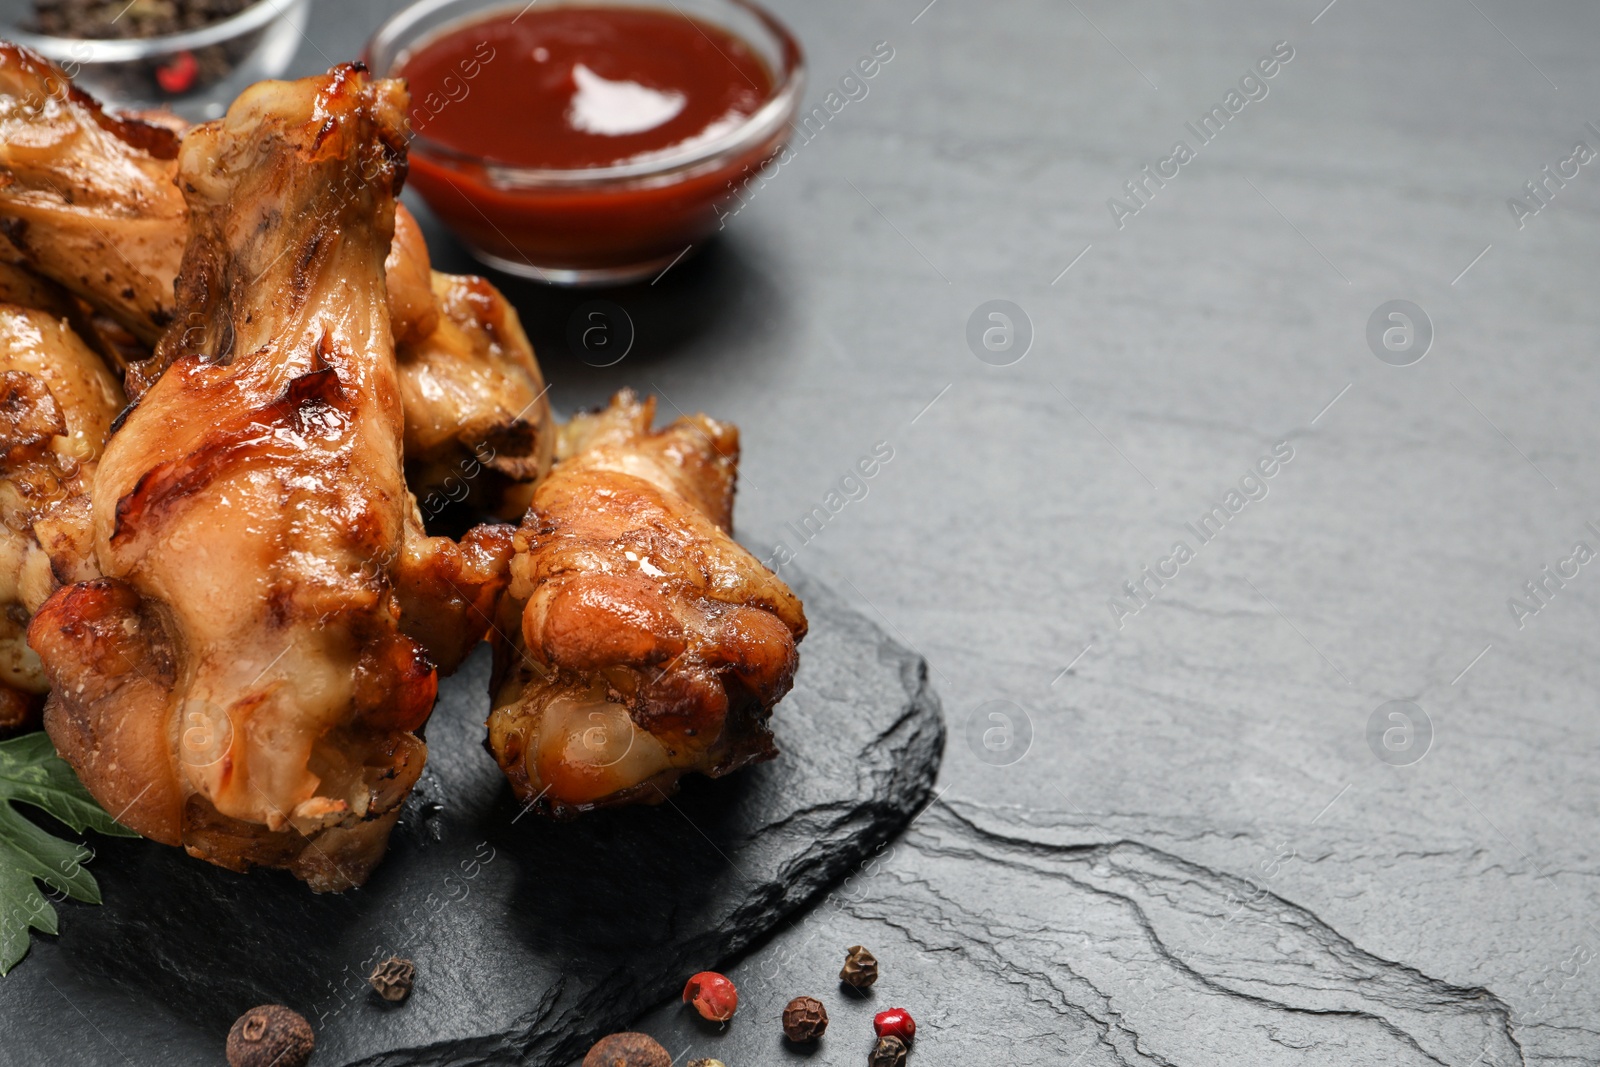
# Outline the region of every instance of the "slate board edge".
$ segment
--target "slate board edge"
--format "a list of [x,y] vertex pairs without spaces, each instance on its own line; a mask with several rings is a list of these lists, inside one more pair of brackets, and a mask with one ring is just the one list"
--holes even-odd
[[[896,661],[908,699],[892,728],[877,743],[909,735],[905,750],[913,755],[892,768],[890,788],[878,803],[852,809],[860,824],[850,848],[836,850],[819,861],[794,865],[772,884],[778,892],[754,899],[751,909],[770,899],[767,916],[758,920],[737,919],[727,925],[736,931],[712,953],[708,946],[708,967],[725,968],[771,937],[781,923],[823,895],[880,846],[898,835],[923,809],[931,797],[941,762],[946,732],[939,699],[929,682],[926,660],[901,646],[868,621],[877,637],[879,659]],[[576,1063],[597,1037],[626,1028],[633,1017],[608,1019],[581,1004],[561,1005],[567,993],[563,983],[544,996],[537,1007],[498,1033],[387,1052],[345,1063],[344,1067],[495,1067],[507,1064],[531,1064],[546,1067]],[[646,1002],[653,1007],[679,994],[682,975],[664,975],[651,985],[656,992]]]

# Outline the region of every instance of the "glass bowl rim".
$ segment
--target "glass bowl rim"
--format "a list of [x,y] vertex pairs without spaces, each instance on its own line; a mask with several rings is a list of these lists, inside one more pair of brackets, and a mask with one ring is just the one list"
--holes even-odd
[[10,24],[4,27],[4,35],[13,42],[32,49],[53,60],[86,63],[110,63],[142,60],[178,51],[191,50],[225,42],[259,29],[286,15],[305,0],[285,0],[280,8],[278,0],[258,0],[253,4],[223,20],[197,29],[145,38],[91,38],[65,37],[35,33]]
[[[537,168],[508,163],[486,156],[449,147],[412,130],[410,148],[454,167],[480,168],[496,188],[516,190],[601,186],[640,181],[653,185],[674,181],[770,142],[791,124],[804,90],[806,69],[803,49],[792,32],[777,16],[753,0],[715,0],[753,15],[778,45],[780,64],[771,96],[734,128],[690,148],[624,163],[584,168]],[[395,63],[409,48],[395,48],[390,39],[410,29],[413,22],[464,0],[418,0],[383,23],[369,41],[363,57],[377,77],[394,77]],[[508,2],[489,6],[441,26],[418,39],[424,40],[507,11],[526,9],[526,3]],[[586,6],[585,0],[559,0],[550,6]],[[380,47],[394,52],[381,67],[375,61],[380,55]]]

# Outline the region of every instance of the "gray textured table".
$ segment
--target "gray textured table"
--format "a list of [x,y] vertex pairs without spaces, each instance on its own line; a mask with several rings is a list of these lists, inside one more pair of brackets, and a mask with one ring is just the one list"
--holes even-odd
[[[765,555],[777,542],[929,660],[952,727],[938,801],[895,845],[736,968],[745,1006],[723,1036],[669,1008],[642,1022],[673,1048],[740,1066],[786,1062],[774,1016],[790,995],[812,993],[834,1005],[834,1026],[811,1063],[864,1063],[872,1004],[850,1003],[833,981],[845,944],[866,943],[885,961],[875,1004],[905,1004],[922,1024],[914,1064],[941,1064],[1591,1064],[1600,1061],[1600,844],[1594,637],[1600,616],[1596,425],[1600,176],[1574,143],[1600,151],[1600,8],[1497,0],[1173,3],[778,0],[810,51],[813,103],[879,40],[895,57],[735,218],[725,239],[652,286],[612,294],[638,324],[636,351],[615,367],[595,371],[566,352],[566,319],[584,296],[512,286],[564,411],[630,384],[740,423],[746,436],[740,536]],[[301,70],[353,55],[390,2],[323,0]],[[1011,300],[1031,322],[1032,346],[1019,362],[1021,319],[1008,352],[968,346],[968,317],[991,299]],[[835,512],[827,495],[880,440],[894,458]],[[440,263],[464,269],[462,253],[432,234]],[[1279,46],[1272,76],[1240,81]]]

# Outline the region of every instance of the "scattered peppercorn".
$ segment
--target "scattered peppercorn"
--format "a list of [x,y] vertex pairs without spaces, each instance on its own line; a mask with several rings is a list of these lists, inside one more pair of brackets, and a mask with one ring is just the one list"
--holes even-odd
[[163,92],[173,95],[179,95],[192,89],[199,75],[199,63],[192,51],[184,50],[173,56],[171,60],[155,68],[154,75]]
[[251,1009],[239,1017],[230,1030],[226,1044],[226,1056],[230,1067],[305,1067],[315,1046],[314,1034],[308,1022],[298,1013],[282,1005],[263,1005]]
[[845,962],[839,976],[841,981],[857,989],[864,989],[874,984],[879,976],[878,961],[872,953],[862,946],[857,945],[849,947]]
[[798,1043],[813,1041],[823,1035],[828,1025],[828,1016],[825,1008],[821,1002],[811,997],[801,996],[790,1001],[784,1010],[782,1018],[783,1030],[789,1040]]
[[682,995],[683,1001],[692,1005],[702,1018],[717,1022],[726,1022],[732,1018],[738,1006],[738,994],[735,986],[727,977],[715,972],[701,972],[692,976],[687,982]]
[[874,1018],[874,1030],[880,1037],[887,1036],[899,1037],[907,1046],[912,1044],[915,1036],[916,1026],[914,1019],[905,1009],[896,1007],[877,1013]]
[[660,1044],[648,1036],[640,1033],[626,1032],[613,1034],[603,1038],[590,1049],[582,1062],[582,1067],[672,1067],[672,1058]]
[[904,1067],[907,1061],[907,1046],[900,1038],[892,1036],[879,1037],[868,1059],[868,1067]]
[[369,978],[369,983],[385,1000],[396,1002],[404,1000],[412,990],[417,969],[411,960],[399,957],[391,957],[376,965]]

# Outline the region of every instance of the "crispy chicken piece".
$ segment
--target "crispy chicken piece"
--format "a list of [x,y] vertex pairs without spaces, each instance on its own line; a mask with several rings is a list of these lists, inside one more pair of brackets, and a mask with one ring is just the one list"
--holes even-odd
[[736,428],[698,414],[651,433],[655,405],[624,391],[601,413],[577,417],[563,430],[560,462],[536,489],[532,506],[516,535],[511,586],[499,613],[488,744],[519,797],[548,813],[565,815],[605,805],[661,801],[684,773],[696,771],[715,777],[777,755],[768,723],[773,705],[790,689],[807,625],[800,600],[729,535],[739,441]]
[[[61,71],[28,50],[0,42],[0,246],[13,245],[10,255],[69,288],[146,345],[153,345],[173,315],[173,282],[183,257],[186,228],[184,200],[177,186],[177,147],[184,128],[167,115],[150,122],[109,116],[91,97],[75,89]],[[555,429],[539,368],[513,309],[485,279],[432,273],[422,233],[408,211],[398,207],[395,236],[386,263],[392,332],[400,351],[400,374],[407,421],[406,452],[414,489],[431,513],[468,495],[483,508],[513,521],[526,509],[529,482],[549,469]],[[120,345],[110,355],[128,367],[128,394],[136,400],[167,367],[163,359],[136,360]]]
[[0,291],[8,302],[0,303],[0,734],[36,727],[48,684],[38,657],[26,644],[26,627],[33,613],[61,583],[78,577],[87,546],[87,489],[110,426],[123,402],[121,389],[98,356],[71,330],[63,315],[10,301],[28,298],[57,305],[64,294],[17,282],[0,268]]
[[516,311],[494,286],[482,277],[450,275],[431,270],[428,250],[415,220],[403,206],[397,211],[396,234],[387,263],[390,307],[393,314],[403,403],[407,413],[405,447],[408,478],[428,518],[470,496],[479,506],[509,521],[517,521],[526,510],[534,482],[549,471],[558,433],[540,369]]
[[495,287],[481,277],[432,273],[432,294],[441,313],[436,329],[420,342],[399,347],[402,398],[407,412],[405,444],[408,478],[429,517],[469,495],[483,509],[513,522],[526,512],[534,483],[550,470],[557,436],[545,384],[515,309]]
[[[400,82],[371,80],[360,66],[343,66],[319,78],[257,84],[240,95],[223,120],[194,129],[183,141],[179,174],[188,199],[190,238],[178,284],[179,323],[164,336],[156,357],[168,365],[110,437],[93,485],[94,556],[103,577],[61,589],[37,613],[29,632],[52,686],[44,721],[53,741],[100,803],[134,830],[224,867],[278,866],[322,891],[359,885],[380,858],[404,798],[422,770],[426,749],[418,735],[437,694],[435,665],[401,619],[404,600],[424,605],[431,625],[471,630],[495,594],[504,537],[488,530],[466,547],[422,538],[401,469],[402,418],[384,275],[404,157],[405,90]],[[426,600],[435,586],[448,586],[455,600]]]
[[44,58],[13,44],[0,41],[0,231],[31,269],[56,281],[152,345],[173,316],[173,279],[182,260],[185,210],[182,196],[172,181],[179,139],[169,129],[133,119],[113,117]]

